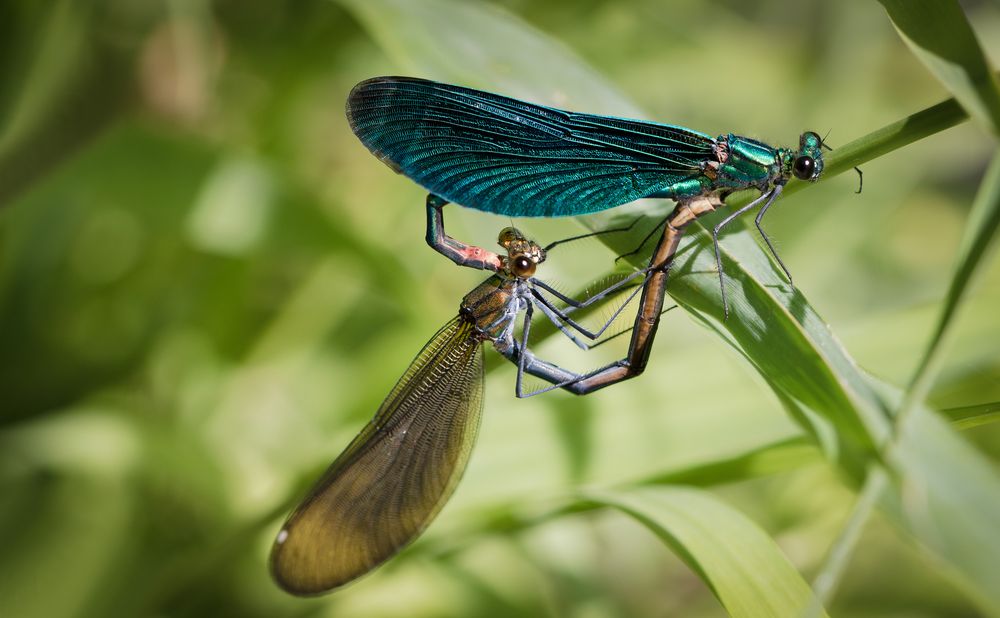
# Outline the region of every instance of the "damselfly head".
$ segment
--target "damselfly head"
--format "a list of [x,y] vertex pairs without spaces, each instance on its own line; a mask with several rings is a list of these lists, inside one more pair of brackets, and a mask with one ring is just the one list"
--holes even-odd
[[529,278],[535,273],[537,265],[544,261],[546,256],[544,249],[534,242],[528,239],[516,228],[509,227],[502,230],[498,238],[498,243],[509,252],[505,262],[506,269],[513,275],[519,278]]
[[792,172],[797,179],[809,181],[816,181],[820,176],[824,167],[823,162],[822,149],[824,145],[821,137],[817,133],[809,131],[802,134],[800,138],[800,147],[792,162]]
[[498,236],[498,244],[509,251],[511,243],[518,241],[524,241],[528,239],[517,229],[513,227],[507,227],[502,229]]

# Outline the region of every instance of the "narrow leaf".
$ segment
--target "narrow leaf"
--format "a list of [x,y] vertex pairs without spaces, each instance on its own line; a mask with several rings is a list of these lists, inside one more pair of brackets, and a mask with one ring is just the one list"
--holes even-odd
[[778,442],[763,444],[758,448],[738,454],[727,459],[717,460],[701,465],[674,470],[640,481],[641,484],[659,485],[678,484],[701,487],[705,487],[776,474],[804,467],[822,461],[815,445],[804,437],[800,436]]
[[1000,421],[1000,402],[989,402],[991,403],[980,404],[946,409],[941,412],[952,421],[953,426],[963,430],[989,424]]
[[1000,150],[998,150],[981,184],[972,208],[958,256],[955,272],[949,287],[942,312],[917,372],[913,388],[926,381],[924,388],[917,388],[916,396],[922,400],[933,376],[931,369],[943,350],[942,346],[957,311],[970,292],[973,281],[990,262],[990,255],[995,243],[997,231],[1000,226]]
[[453,0],[337,0],[358,18],[392,60],[410,75],[487,89],[549,105],[565,107],[574,101],[577,105],[586,104],[588,111],[641,118],[642,112],[598,73],[592,69],[569,49],[515,16],[492,4],[457,2]]
[[[758,526],[743,514],[701,490],[677,487],[656,487],[614,492],[604,492],[587,495],[594,502],[618,509],[636,519],[656,535],[708,585],[731,617],[802,616],[808,609],[817,607],[815,598],[810,588],[774,541]],[[826,616],[825,612],[818,611],[815,616]]]
[[954,96],[976,121],[995,135],[1000,135],[1000,89],[971,27],[957,0],[880,0],[903,39],[917,57]]

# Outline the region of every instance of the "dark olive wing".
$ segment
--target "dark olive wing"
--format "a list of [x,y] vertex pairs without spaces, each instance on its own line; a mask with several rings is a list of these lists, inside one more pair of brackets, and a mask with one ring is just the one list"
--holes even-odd
[[354,133],[380,159],[437,195],[465,206],[509,216],[567,216],[599,211],[657,193],[676,182],[700,174],[702,162],[711,158],[715,140],[704,134],[677,126],[560,110],[486,92],[414,78],[378,77],[357,84],[347,100],[347,116]]
[[321,593],[342,585],[372,570],[416,538],[436,515],[452,493],[465,468],[477,434],[483,403],[483,367],[481,342],[472,336],[472,326],[457,318],[442,328],[423,348],[381,406],[373,419],[338,457],[285,523],[272,549],[271,568],[275,580],[288,592],[305,595]]

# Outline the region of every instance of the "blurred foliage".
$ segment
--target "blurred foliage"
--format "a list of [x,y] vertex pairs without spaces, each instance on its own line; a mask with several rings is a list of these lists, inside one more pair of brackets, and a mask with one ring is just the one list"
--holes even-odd
[[[515,401],[512,367],[493,363],[480,442],[455,497],[422,540],[369,578],[328,597],[304,601],[283,595],[268,579],[265,556],[277,527],[294,500],[370,416],[410,359],[483,275],[457,269],[423,246],[423,194],[380,164],[349,133],[341,108],[351,85],[371,75],[403,73],[456,81],[542,101],[532,86],[549,78],[574,109],[654,117],[712,133],[733,131],[781,144],[814,127],[837,147],[954,95],[979,121],[870,155],[861,196],[854,177],[843,175],[781,200],[765,220],[803,297],[860,365],[886,382],[906,386],[923,361],[944,300],[960,304],[927,399],[966,427],[954,444],[970,443],[994,477],[1000,445],[999,402],[1000,268],[967,229],[989,230],[989,161],[997,143],[981,128],[991,116],[988,82],[958,84],[941,51],[926,46],[900,2],[884,2],[906,44],[879,3],[694,2],[496,2],[308,0],[296,3],[174,0],[164,2],[8,0],[0,6],[0,537],[0,614],[5,616],[402,615],[713,616],[736,611],[712,565],[712,543],[754,542],[767,556],[760,569],[811,580],[830,571],[827,553],[839,544],[862,481],[766,387],[784,379],[763,371],[753,349],[735,355],[721,327],[678,311],[667,314],[646,376],[583,399],[560,393]],[[891,506],[862,522],[830,615],[961,616],[995,612],[996,568],[973,574],[954,565],[996,543],[998,529],[962,519],[930,522],[941,531],[966,526],[982,546],[954,547],[943,562],[931,539],[901,530]],[[612,251],[593,241],[546,263],[544,277],[573,290],[611,269]],[[994,2],[964,2],[965,13],[987,58],[1000,58],[1000,11]],[[452,236],[486,245],[509,220],[454,208],[448,214]],[[654,541],[701,511],[733,524],[692,540]],[[527,220],[517,225],[544,242],[580,233],[580,222]],[[734,234],[726,243],[753,277],[767,260],[758,245]],[[602,500],[660,517],[655,536],[614,511],[593,509]],[[715,276],[689,268],[671,293],[689,308],[685,290]],[[956,260],[973,255],[977,287],[955,286]],[[955,470],[938,449],[910,451],[924,468]],[[638,482],[669,486],[661,493],[600,493]],[[974,478],[946,478],[960,494],[975,494],[987,485]],[[540,347],[571,366],[600,363],[551,346]],[[946,47],[976,56],[968,40]]]

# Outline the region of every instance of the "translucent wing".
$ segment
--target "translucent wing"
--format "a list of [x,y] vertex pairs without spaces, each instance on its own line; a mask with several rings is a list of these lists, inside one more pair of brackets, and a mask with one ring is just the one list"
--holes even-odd
[[372,570],[416,538],[436,515],[452,493],[465,468],[478,430],[483,398],[483,365],[480,341],[472,336],[472,326],[456,317],[435,334],[405,372],[374,417],[330,467],[285,523],[272,549],[271,570],[278,583],[290,593],[306,595],[324,592],[346,583]]
[[441,197],[468,207],[511,216],[567,216],[599,211],[657,193],[677,181],[700,174],[700,164],[711,157],[714,140],[707,135],[672,125],[565,111],[476,90],[424,80],[402,77],[378,77],[357,84],[347,100],[347,116],[354,133],[378,158]]

